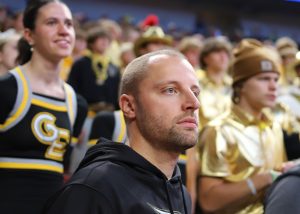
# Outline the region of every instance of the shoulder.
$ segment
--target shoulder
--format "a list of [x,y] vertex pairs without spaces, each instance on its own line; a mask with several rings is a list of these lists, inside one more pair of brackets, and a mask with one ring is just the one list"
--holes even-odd
[[119,67],[115,66],[114,64],[110,63],[108,69],[108,75],[112,78],[118,78],[116,79],[120,78],[120,71]]
[[70,75],[74,75],[74,72],[83,73],[85,73],[80,71],[84,70],[85,71],[89,69],[90,68],[91,60],[91,59],[85,56],[82,57],[75,61],[73,65],[72,66],[71,70]]
[[4,121],[12,110],[13,110],[15,102],[16,102],[18,91],[18,85],[15,76],[10,73],[9,73],[1,77],[0,78],[0,98],[1,102],[0,109],[1,114],[0,115],[0,123],[3,123]]
[[80,58],[73,64],[76,65],[84,63],[90,63],[91,61],[91,59],[89,57],[85,56],[84,56]]
[[213,120],[208,123],[201,132],[200,135],[199,141],[201,142],[200,144],[206,143],[207,141],[206,146],[210,146],[223,145],[225,149],[225,144],[237,142],[235,140],[234,134],[234,130],[240,130],[241,133],[242,131],[242,125],[240,124],[232,118],[231,112],[227,112],[217,117]]
[[79,94],[78,93],[76,94],[77,104],[79,112],[87,112],[88,106],[88,104],[85,98]]
[[218,116],[214,119],[209,122],[208,123],[205,127],[205,131],[218,131],[222,130],[228,126],[230,126],[231,119],[230,116],[229,111]]
[[15,97],[18,91],[18,86],[16,77],[11,73],[9,73],[5,75],[0,77],[0,93],[1,99],[4,96],[10,98],[13,94]]
[[114,122],[115,118],[115,117],[113,112],[106,111],[105,111],[98,113],[95,117],[93,123],[96,125],[109,122]]
[[54,214],[62,212],[66,214],[81,213],[88,213],[92,214],[105,213],[118,213],[114,209],[113,202],[112,198],[108,198],[106,194],[95,190],[95,189],[89,186],[81,184],[68,184],[62,189],[50,198],[48,200],[44,207],[44,214]]
[[[8,73],[3,76],[0,76],[0,86],[2,90],[2,88],[5,89],[3,88],[11,89],[16,91],[17,89],[17,81],[15,77],[12,73]],[[7,91],[6,92],[7,94]]]
[[71,181],[69,182],[72,184],[82,184],[93,188],[97,190],[98,191],[103,191],[104,189],[108,189],[121,183],[122,177],[126,176],[126,170],[120,165],[107,160],[108,161],[95,162],[88,165],[82,168],[76,172],[73,176]]
[[114,69],[119,70],[119,67],[114,64],[111,62],[110,61],[109,66],[110,68]]
[[84,97],[83,98],[80,94],[76,94],[77,108],[76,119],[76,123],[78,123],[79,120],[81,125],[83,124],[85,119],[86,119],[88,112],[88,104]]

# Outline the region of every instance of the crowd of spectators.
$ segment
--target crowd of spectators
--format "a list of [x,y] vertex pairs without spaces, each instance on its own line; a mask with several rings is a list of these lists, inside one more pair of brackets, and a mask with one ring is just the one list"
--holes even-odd
[[[118,102],[120,80],[127,65],[137,57],[157,50],[168,49],[174,49],[182,53],[193,67],[197,76],[201,90],[199,98],[201,105],[199,109],[200,129],[199,145],[180,156],[179,164],[183,178],[192,197],[194,212],[201,212],[201,206],[210,211],[210,204],[206,206],[200,203],[213,203],[206,198],[211,187],[221,186],[225,189],[233,183],[243,182],[249,191],[237,196],[234,200],[229,200],[227,205],[224,201],[224,206],[216,206],[215,211],[219,209],[231,210],[227,207],[235,203],[239,196],[243,197],[243,203],[239,209],[262,210],[262,204],[261,197],[260,193],[275,180],[278,175],[285,171],[287,167],[276,172],[279,163],[257,169],[255,160],[249,160],[249,153],[241,155],[244,162],[252,162],[248,168],[251,172],[241,178],[236,175],[229,175],[240,157],[224,159],[219,157],[224,154],[220,151],[215,152],[219,159],[205,156],[219,144],[223,146],[225,141],[230,143],[234,142],[220,124],[221,129],[213,122],[225,113],[231,114],[229,118],[241,110],[231,106],[239,105],[241,99],[249,101],[250,105],[258,105],[259,99],[253,101],[248,93],[241,95],[242,89],[253,76],[260,75],[255,69],[261,69],[260,73],[272,71],[272,76],[258,77],[264,79],[272,79],[279,84],[274,93],[268,96],[278,96],[274,105],[261,105],[258,111],[260,115],[271,115],[272,119],[279,124],[285,148],[281,148],[273,153],[280,157],[280,164],[286,161],[292,161],[300,157],[300,100],[300,59],[297,42],[288,37],[282,37],[275,40],[259,40],[255,38],[247,39],[240,36],[216,35],[213,31],[205,35],[195,32],[186,32],[172,28],[164,29],[160,26],[159,17],[154,14],[145,14],[145,18],[137,23],[132,23],[128,17],[116,21],[108,18],[100,18],[96,20],[88,20],[80,16],[74,16],[73,24],[76,36],[74,48],[71,55],[64,57],[60,63],[60,78],[72,86],[75,92],[79,94],[88,102],[88,114],[85,120],[78,144],[73,150],[68,167],[69,171],[65,172],[66,178],[73,173],[88,148],[96,143],[98,138],[103,137],[109,138],[114,141],[126,142],[126,128]],[[10,11],[3,4],[0,8],[0,72],[1,76],[22,62],[17,56],[18,47],[22,46],[22,40],[24,31],[23,20],[23,11]],[[272,170],[272,179],[262,177],[267,181],[262,185],[254,182],[258,174],[260,176]],[[262,130],[272,137],[278,137],[266,129],[268,125],[264,124]],[[217,135],[221,131],[225,140],[220,140]],[[264,144],[258,137],[254,143]],[[237,161],[226,165],[222,161],[233,161]],[[241,70],[247,70],[247,75],[240,74]],[[208,146],[209,141],[214,141],[216,145]],[[213,165],[208,170],[204,164]],[[254,128],[261,129],[257,122]],[[256,206],[249,208],[249,202]],[[262,132],[252,132],[258,136]],[[225,191],[221,195],[231,194]],[[217,167],[222,168],[220,174]],[[214,168],[217,160],[219,165]],[[262,60],[260,65],[256,60]],[[261,90],[252,92],[258,94]],[[244,173],[244,167],[239,173]],[[259,154],[269,152],[265,150]],[[237,154],[240,150],[233,150]],[[243,136],[238,139],[243,141]],[[206,178],[201,180],[201,176]]]

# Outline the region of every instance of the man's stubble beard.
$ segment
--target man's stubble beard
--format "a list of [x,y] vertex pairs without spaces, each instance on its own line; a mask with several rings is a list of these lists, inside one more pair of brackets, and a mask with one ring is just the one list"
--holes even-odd
[[189,148],[193,147],[197,143],[198,137],[198,133],[199,135],[198,129],[194,130],[190,130],[179,127],[176,123],[183,118],[192,114],[181,115],[174,118],[172,122],[172,126],[168,129],[164,123],[164,118],[162,117],[150,115],[141,104],[138,104],[139,110],[136,114],[140,114],[136,118],[137,126],[145,139],[150,142],[152,146],[159,150],[164,150],[169,152],[173,152],[180,153],[184,151]]

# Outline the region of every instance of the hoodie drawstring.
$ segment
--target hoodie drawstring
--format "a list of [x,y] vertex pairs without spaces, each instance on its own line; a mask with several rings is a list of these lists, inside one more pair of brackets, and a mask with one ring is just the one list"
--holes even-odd
[[169,194],[168,187],[167,185],[168,181],[167,181],[165,182],[164,182],[167,194],[167,198],[169,207],[171,214],[175,214],[174,213],[171,202]]

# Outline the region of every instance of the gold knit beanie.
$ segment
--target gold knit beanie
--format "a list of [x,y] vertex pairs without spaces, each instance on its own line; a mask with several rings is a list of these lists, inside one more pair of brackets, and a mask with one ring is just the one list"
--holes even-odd
[[275,59],[273,54],[269,48],[265,47],[262,43],[257,40],[253,39],[243,39],[237,46],[233,51],[234,59],[230,69],[233,79],[233,84],[241,80],[246,79],[250,77],[259,73],[268,72],[275,72],[279,73],[279,69],[278,64]]
[[281,37],[276,41],[275,45],[281,57],[287,56],[289,55],[293,55],[295,56],[298,51],[298,46],[296,42],[292,39],[288,37]]

